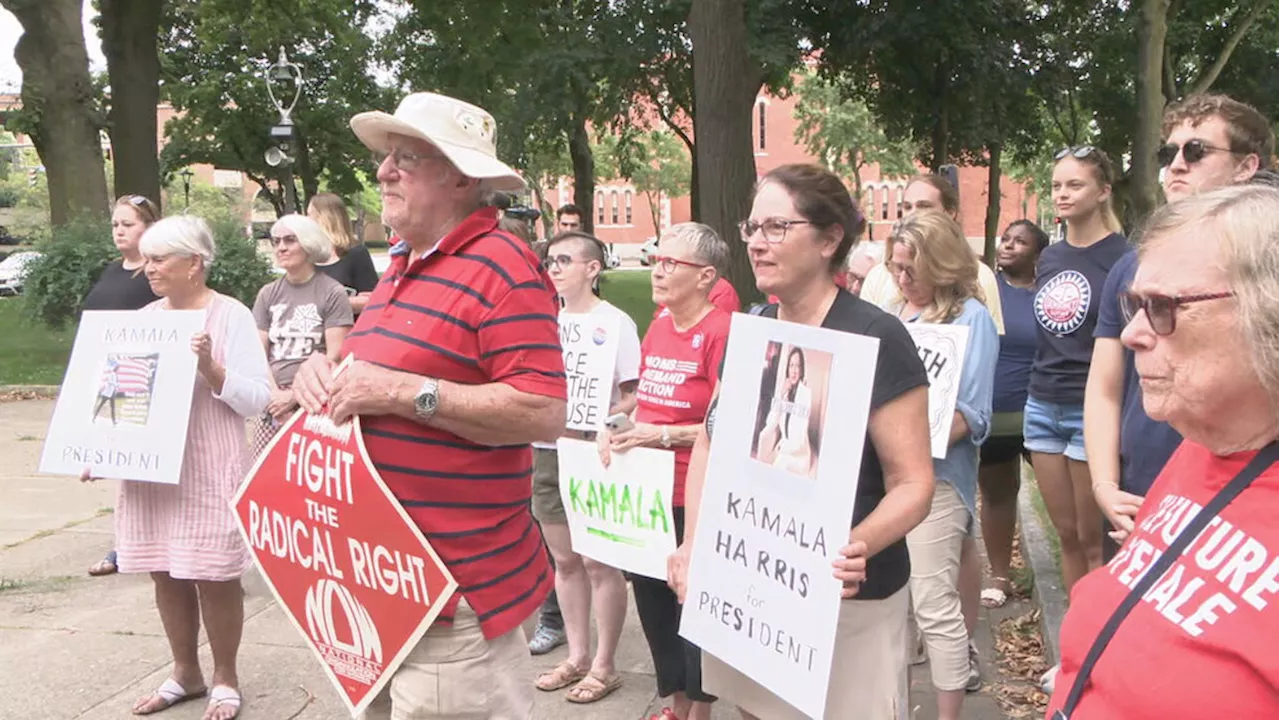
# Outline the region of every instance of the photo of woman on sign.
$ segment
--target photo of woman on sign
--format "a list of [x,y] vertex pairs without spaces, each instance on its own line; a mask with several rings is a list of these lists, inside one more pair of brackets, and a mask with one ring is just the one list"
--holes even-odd
[[823,404],[818,398],[824,398],[831,359],[829,354],[792,346],[784,353],[782,343],[772,342],[767,345],[762,385],[754,459],[784,471],[816,479]]

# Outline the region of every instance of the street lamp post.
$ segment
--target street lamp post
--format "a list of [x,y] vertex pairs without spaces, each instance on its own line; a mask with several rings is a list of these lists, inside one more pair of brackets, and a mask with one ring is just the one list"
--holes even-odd
[[190,190],[191,180],[194,175],[193,171],[189,167],[185,167],[179,174],[182,178],[184,191],[184,209],[189,211],[190,205]]
[[266,81],[268,96],[279,114],[279,122],[270,128],[270,137],[275,144],[265,152],[264,158],[268,165],[281,168],[281,182],[283,186],[286,213],[296,212],[298,206],[296,189],[292,171],[293,158],[289,155],[294,135],[294,127],[291,115],[300,97],[303,77],[301,67],[288,59],[285,48],[281,45],[278,60],[269,66]]

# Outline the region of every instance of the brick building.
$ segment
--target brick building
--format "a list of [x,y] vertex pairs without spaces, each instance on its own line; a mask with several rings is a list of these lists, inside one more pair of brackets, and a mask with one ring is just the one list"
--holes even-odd
[[[795,138],[797,122],[794,116],[797,99],[795,95],[783,98],[762,92],[757,98],[753,111],[752,134],[757,176],[762,176],[770,170],[784,164],[817,161]],[[657,234],[647,197],[624,180],[597,181],[593,208],[596,235],[606,243],[641,243]],[[862,170],[862,209],[871,222],[871,237],[883,240],[889,227],[901,215],[900,204],[907,179],[882,177],[877,166],[871,165]],[[961,167],[958,172],[962,223],[966,235],[977,251],[982,248],[988,189],[987,167]],[[1001,229],[1021,217],[1037,217],[1037,198],[1029,188],[1006,177],[1001,177]],[[660,198],[658,216],[661,228],[691,219],[689,197]],[[551,212],[562,204],[574,202],[572,177],[561,178],[545,195]]]

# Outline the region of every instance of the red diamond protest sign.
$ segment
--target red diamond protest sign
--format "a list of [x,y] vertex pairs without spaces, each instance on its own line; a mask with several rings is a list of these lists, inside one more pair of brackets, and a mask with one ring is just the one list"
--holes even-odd
[[258,567],[281,606],[314,651],[354,717],[368,706],[426,631],[457,587],[455,580],[383,482],[370,461],[362,439],[358,417],[339,427],[326,416],[298,411],[275,436],[232,501],[238,524]]

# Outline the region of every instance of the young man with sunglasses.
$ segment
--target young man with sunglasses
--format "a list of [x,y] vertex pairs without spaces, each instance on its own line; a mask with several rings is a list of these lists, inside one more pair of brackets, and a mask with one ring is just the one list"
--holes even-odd
[[[1168,424],[1152,421],[1145,413],[1132,353],[1121,346],[1120,333],[1138,309],[1143,309],[1156,334],[1171,334],[1177,306],[1212,298],[1201,296],[1150,298],[1140,306],[1126,297],[1138,264],[1137,251],[1131,250],[1115,264],[1104,287],[1086,393],[1084,431],[1094,495],[1112,530],[1104,541],[1104,558],[1109,561],[1133,527],[1133,520],[1145,495],[1182,438]],[[1164,192],[1169,202],[1224,186],[1245,183],[1269,171],[1276,143],[1266,119],[1254,108],[1222,95],[1194,95],[1167,109],[1163,123],[1165,142],[1158,152]]]

